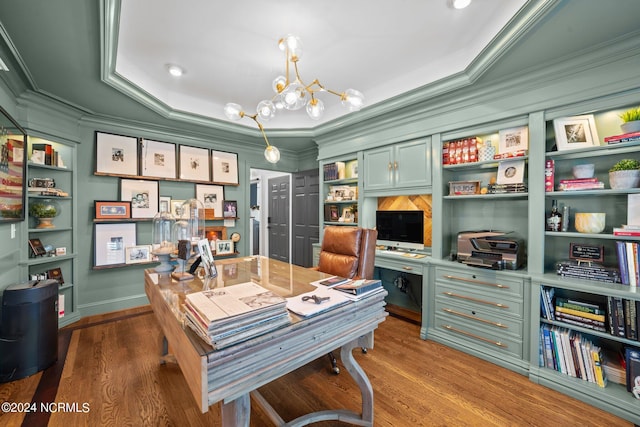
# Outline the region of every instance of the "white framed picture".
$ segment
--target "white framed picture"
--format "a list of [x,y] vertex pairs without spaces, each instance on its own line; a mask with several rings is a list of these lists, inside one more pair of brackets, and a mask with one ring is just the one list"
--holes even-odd
[[234,253],[234,245],[232,241],[230,240],[217,240],[215,241],[216,249],[216,256],[230,254]]
[[159,212],[159,181],[147,180],[120,179],[121,194],[120,201],[131,201],[131,218],[152,218]]
[[523,126],[521,127],[499,130],[499,154],[511,153],[521,151],[528,151],[528,126]]
[[560,118],[554,120],[554,128],[556,140],[557,150],[562,151],[591,147],[600,145],[595,123],[595,119],[593,115],[576,116]]
[[212,182],[219,184],[227,184],[236,185],[239,183],[238,172],[238,154],[211,150],[212,168]]
[[172,212],[171,209],[171,196],[159,196],[159,212]]
[[96,173],[138,176],[138,139],[134,137],[123,136],[100,132],[96,132]]
[[203,148],[180,145],[179,148],[179,175],[180,179],[196,181],[211,181],[209,150],[205,148]]
[[525,159],[521,159],[519,160],[514,160],[502,161],[499,163],[496,184],[519,184],[524,182]]
[[94,266],[97,267],[111,265],[126,264],[126,255],[125,248],[136,246],[136,223],[126,223],[102,224],[98,223],[94,225]]
[[133,264],[150,262],[152,261],[151,250],[151,245],[138,245],[132,246],[125,247],[125,264]]
[[176,178],[176,145],[172,143],[161,142],[143,139],[141,143],[141,158],[142,162],[141,169],[141,175],[145,177],[160,178]]
[[223,218],[224,187],[219,185],[196,184],[196,199],[203,203],[205,210],[205,215],[207,215],[207,210],[213,209],[212,214],[208,219],[215,217]]
[[[171,199],[170,204],[170,213],[177,219],[184,219],[186,218],[185,213],[181,210],[182,204],[187,200],[181,199]],[[185,216],[185,218],[182,217]]]

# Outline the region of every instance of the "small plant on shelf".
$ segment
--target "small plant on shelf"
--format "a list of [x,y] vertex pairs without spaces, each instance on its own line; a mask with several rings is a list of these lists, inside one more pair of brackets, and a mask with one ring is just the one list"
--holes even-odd
[[623,120],[621,128],[624,133],[636,132],[640,131],[640,106],[627,110],[618,116]]
[[638,187],[640,183],[640,161],[633,159],[622,159],[613,166],[609,171],[609,175],[610,187],[613,189],[626,189]]
[[52,222],[53,218],[57,216],[60,212],[58,205],[54,202],[50,200],[44,200],[42,201],[35,202],[30,205],[29,210],[30,215],[38,219],[39,223],[36,228],[53,228],[55,227]]

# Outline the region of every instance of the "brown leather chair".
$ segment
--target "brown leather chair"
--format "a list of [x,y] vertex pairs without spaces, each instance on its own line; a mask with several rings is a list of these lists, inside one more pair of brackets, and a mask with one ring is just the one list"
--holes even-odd
[[[373,279],[375,263],[375,249],[377,237],[377,230],[346,226],[328,226],[324,229],[324,233],[318,265],[314,269],[328,274],[353,279]],[[339,370],[336,359],[332,352],[328,354],[333,370],[337,374]],[[366,347],[361,350],[366,354]]]

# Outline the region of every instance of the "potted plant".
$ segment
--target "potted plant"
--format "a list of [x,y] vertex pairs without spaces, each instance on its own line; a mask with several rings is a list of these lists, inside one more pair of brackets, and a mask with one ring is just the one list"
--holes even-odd
[[38,219],[39,223],[35,228],[56,228],[53,224],[53,218],[57,216],[60,212],[58,204],[52,200],[46,199],[48,200],[36,201],[30,205],[29,210],[30,215]]
[[621,128],[624,133],[636,132],[640,131],[640,106],[630,109],[621,114],[620,117],[623,121]]
[[609,177],[610,187],[613,189],[626,189],[638,187],[640,183],[640,161],[633,159],[622,159],[609,170]]

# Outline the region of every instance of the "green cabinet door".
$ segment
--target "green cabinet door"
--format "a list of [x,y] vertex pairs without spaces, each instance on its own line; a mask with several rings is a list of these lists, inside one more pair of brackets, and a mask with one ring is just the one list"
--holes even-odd
[[395,187],[402,187],[431,186],[431,159],[428,143],[424,141],[413,141],[395,145],[395,158],[393,166],[395,173]]
[[384,148],[375,149],[364,152],[364,191],[389,189],[393,187],[393,147],[382,147]]

